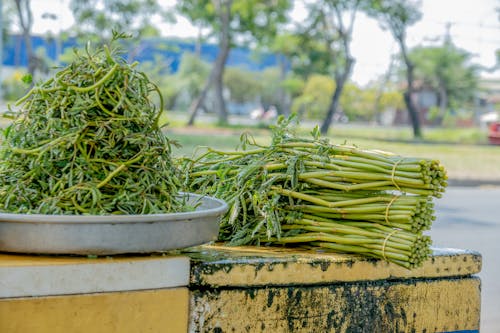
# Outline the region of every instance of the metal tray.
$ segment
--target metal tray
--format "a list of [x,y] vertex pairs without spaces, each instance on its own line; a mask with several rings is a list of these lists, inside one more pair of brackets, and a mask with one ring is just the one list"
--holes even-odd
[[229,207],[224,201],[210,197],[186,193],[188,203],[198,203],[195,211],[178,213],[139,215],[53,215],[0,213],[0,251],[23,253],[56,254],[92,254],[99,255],[129,253],[145,253],[158,252],[203,244],[216,239],[219,229],[219,220]]

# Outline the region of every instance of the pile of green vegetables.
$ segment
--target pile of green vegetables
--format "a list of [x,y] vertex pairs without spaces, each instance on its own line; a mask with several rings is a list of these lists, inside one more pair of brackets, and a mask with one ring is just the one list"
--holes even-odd
[[[115,33],[110,47],[104,46],[92,51],[89,46],[82,54],[75,50],[75,59],[70,65],[57,72],[53,78],[36,85],[18,102],[13,123],[5,130],[0,155],[0,210],[4,212],[55,214],[146,214],[171,212],[183,210],[183,202],[177,196],[180,186],[179,175],[171,157],[171,143],[157,123],[162,110],[161,95],[156,86],[144,74],[135,68],[137,64],[129,64],[121,56],[116,41],[124,36]],[[152,99],[156,92],[161,104],[156,106]]]
[[300,138],[290,133],[290,123],[293,118],[281,118],[273,131],[273,139],[270,145],[260,146],[247,136],[242,137],[243,150],[224,152],[209,148],[204,154],[195,158],[183,159],[186,186],[192,191],[213,195],[227,201],[231,209],[221,223],[219,239],[231,245],[258,244],[294,244],[324,248],[347,253],[357,253],[387,260],[408,268],[418,267],[429,256],[431,239],[422,233],[429,228],[435,218],[432,197],[440,197],[447,184],[445,171],[439,161],[399,156],[384,152],[363,150],[356,147],[332,144],[321,138],[316,128],[311,139]]

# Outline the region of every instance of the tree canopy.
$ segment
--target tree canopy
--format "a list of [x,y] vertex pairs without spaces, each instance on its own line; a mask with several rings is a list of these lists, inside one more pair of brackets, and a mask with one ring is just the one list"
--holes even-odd
[[446,43],[442,46],[424,47],[416,47],[410,51],[409,56],[415,65],[415,73],[417,78],[434,89],[439,92],[440,104],[442,114],[449,108],[455,108],[459,105],[471,102],[477,87],[478,75],[478,67],[470,63],[471,58],[471,54],[454,46],[452,43]]
[[[401,99],[409,113],[415,138],[422,136],[419,110],[413,101],[422,83],[439,93],[439,116],[468,104],[477,92],[478,68],[472,64],[471,54],[455,47],[451,39],[440,46],[421,46],[411,49],[407,43],[409,27],[421,19],[420,0],[330,0],[304,1],[305,19],[295,23],[288,14],[297,0],[183,0],[168,8],[159,0],[69,0],[76,24],[65,34],[83,37],[80,42],[90,40],[99,43],[106,43],[115,31],[133,36],[127,43],[130,61],[142,50],[141,46],[152,43],[139,43],[144,38],[162,36],[160,22],[172,20],[180,14],[201,31],[206,42],[217,44],[216,58],[211,63],[198,52],[184,55],[179,71],[175,73],[168,72],[169,59],[160,57],[158,51],[143,64],[162,87],[170,108],[178,106],[184,110],[190,102],[190,124],[199,109],[215,112],[223,124],[229,119],[224,100],[230,98],[232,103],[260,102],[264,108],[275,105],[279,113],[287,114],[291,108],[302,111],[304,116],[312,116],[321,122],[321,132],[327,132],[337,113],[346,115],[352,119],[374,120],[386,109],[401,108]],[[360,13],[366,14],[390,34],[398,44],[405,75],[393,89],[383,89],[387,84],[379,84],[379,88],[357,86],[351,79],[356,60],[351,51],[351,43],[355,24]],[[273,52],[277,60],[275,66],[259,73],[233,68],[226,70],[230,52],[236,46],[248,48],[258,57],[260,52]],[[4,9],[9,8],[11,13],[3,18],[20,27],[30,58],[30,72],[37,63],[37,55],[28,42],[33,19],[30,13],[30,0],[7,0]],[[156,48],[160,39],[154,39]]]
[[212,37],[216,40],[219,47],[219,51],[210,75],[199,97],[193,101],[189,111],[190,117],[188,124],[193,124],[197,111],[203,104],[206,94],[213,85],[215,89],[215,106],[221,124],[227,122],[227,113],[223,93],[223,77],[228,54],[235,43],[244,43],[248,45],[255,41],[265,42],[272,39],[281,23],[286,22],[286,13],[291,7],[291,0],[268,0],[264,1],[252,0],[188,0],[177,3],[177,10],[197,26],[209,28],[213,33]]
[[70,0],[70,8],[77,23],[72,28],[79,36],[83,36],[87,39],[91,38],[96,41],[104,42],[109,41],[112,36],[112,30],[129,34],[136,39],[159,35],[159,29],[153,22],[153,17],[160,16],[161,19],[172,19],[168,11],[164,10],[157,0],[88,0],[84,1],[78,0]]
[[422,138],[420,118],[415,104],[413,100],[415,79],[414,72],[415,66],[408,55],[407,36],[407,29],[421,19],[422,14],[420,8],[420,0],[376,0],[371,6],[367,7],[367,13],[378,20],[381,27],[389,31],[399,46],[402,59],[406,67],[406,90],[403,95],[407,110],[409,114],[412,123],[414,138]]

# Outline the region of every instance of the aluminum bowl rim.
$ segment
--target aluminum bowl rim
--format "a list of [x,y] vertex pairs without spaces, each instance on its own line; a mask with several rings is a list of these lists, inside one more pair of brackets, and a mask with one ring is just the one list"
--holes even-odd
[[0,213],[0,223],[6,222],[11,223],[62,224],[112,224],[143,223],[170,222],[184,220],[190,220],[209,217],[215,217],[223,215],[228,210],[228,206],[226,202],[220,199],[214,197],[187,192],[179,192],[179,195],[191,197],[203,203],[203,201],[217,204],[216,207],[197,209],[193,211],[173,213],[114,215],[66,215],[34,214]]

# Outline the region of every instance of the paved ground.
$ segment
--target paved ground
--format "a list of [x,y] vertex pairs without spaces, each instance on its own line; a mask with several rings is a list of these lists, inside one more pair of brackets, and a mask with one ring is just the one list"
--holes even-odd
[[435,247],[444,247],[476,250],[483,255],[483,268],[479,275],[482,281],[481,333],[500,333],[500,187],[491,187],[481,186],[479,187],[449,187],[443,198],[436,201],[436,212],[437,218],[430,233]]

